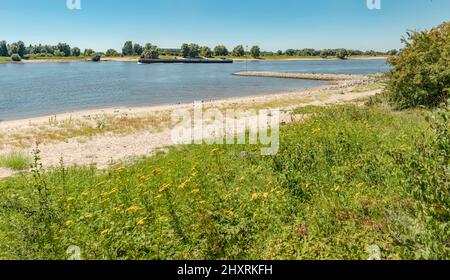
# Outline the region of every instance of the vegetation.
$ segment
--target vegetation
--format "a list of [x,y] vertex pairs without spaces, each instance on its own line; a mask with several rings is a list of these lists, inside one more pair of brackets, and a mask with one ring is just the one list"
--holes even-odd
[[241,57],[245,55],[245,51],[243,46],[241,45],[236,46],[233,50],[232,55],[237,57]]
[[217,56],[225,56],[229,55],[229,52],[227,48],[223,45],[219,45],[214,48],[214,55]]
[[101,59],[101,54],[97,53],[96,53],[92,55],[91,60],[94,62],[99,62]]
[[107,56],[113,57],[114,56],[119,56],[119,54],[116,50],[112,49],[108,49],[105,54]]
[[132,41],[126,41],[122,49],[122,54],[125,56],[130,56],[134,54],[133,48],[133,44]]
[[400,109],[415,107],[419,106],[434,107],[446,101],[450,96],[449,92],[450,88],[450,22],[441,25],[428,31],[416,31],[407,33],[407,37],[403,39],[405,48],[400,51],[399,56],[388,59],[393,68],[389,75],[390,79],[387,87],[390,103]]
[[115,167],[103,173],[92,167],[66,169],[63,164],[55,171],[43,174],[37,151],[32,175],[6,179],[0,186],[0,226],[4,233],[0,246],[3,258],[50,259],[67,259],[66,250],[71,245],[80,246],[83,259],[367,259],[367,246],[379,245],[384,259],[447,259],[449,255],[447,228],[449,219],[448,186],[449,180],[445,173],[445,153],[449,148],[449,135],[443,118],[428,118],[433,121],[429,127],[420,114],[409,112],[394,114],[383,109],[364,107],[342,106],[328,109],[315,108],[298,109],[298,113],[308,112],[312,117],[305,122],[284,127],[281,132],[281,148],[277,157],[260,157],[256,146],[209,146],[205,145],[174,148],[167,154],[162,153],[132,165]]
[[16,54],[14,54],[11,56],[11,60],[15,62],[20,62],[21,60],[21,59],[20,55]]
[[203,46],[200,51],[200,55],[203,57],[207,58],[211,58],[213,55],[213,54],[212,50],[208,47],[207,46]]
[[12,153],[4,155],[0,155],[0,167],[9,168],[9,169],[18,170],[24,170],[29,168],[31,164],[31,161],[30,157],[19,152],[12,152]]
[[253,46],[250,51],[251,56],[254,58],[259,58],[261,55],[261,51],[259,47],[260,46]]
[[147,43],[143,49],[143,52],[141,57],[147,59],[158,59],[159,57],[159,51],[157,47],[153,45],[148,43],[148,45]]

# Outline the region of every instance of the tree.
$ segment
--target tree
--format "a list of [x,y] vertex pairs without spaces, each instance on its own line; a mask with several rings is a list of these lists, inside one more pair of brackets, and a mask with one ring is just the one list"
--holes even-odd
[[187,44],[183,44],[181,47],[180,51],[181,55],[185,58],[189,57],[190,51],[189,45]]
[[191,58],[195,58],[199,56],[200,52],[200,47],[196,44],[191,43],[190,45],[189,43],[189,57]]
[[282,56],[283,55],[283,51],[282,50],[278,50],[277,53],[278,56]]
[[101,54],[99,53],[94,53],[91,58],[92,61],[95,62],[99,62],[101,59]]
[[388,61],[393,67],[389,74],[389,78],[386,89],[388,94],[388,101],[399,109],[406,109],[420,106],[433,107],[445,103],[450,96],[450,35],[450,21],[439,26],[427,31],[421,31],[407,32],[407,36],[401,40],[405,46],[397,56],[390,57]]
[[245,51],[243,46],[241,45],[236,46],[233,50],[232,55],[233,53],[233,56],[241,57],[245,55]]
[[134,43],[133,50],[134,54],[138,55],[139,57],[143,52],[143,47],[140,45],[136,43],[135,45]]
[[336,54],[337,58],[343,60],[347,58],[348,56],[348,51],[345,49],[341,49],[339,50],[338,50]]
[[159,57],[159,51],[158,47],[149,43],[147,43],[143,49],[143,51],[141,57],[141,58],[148,59],[158,59]]
[[22,41],[18,41],[18,42],[11,44],[10,49],[10,53],[13,54],[17,54],[21,57],[23,57],[26,53],[25,45]]
[[65,55],[66,54],[58,49],[56,49],[53,54],[55,56],[60,57],[64,57]]
[[105,54],[107,55],[105,56],[118,56],[119,54],[116,50],[112,49],[108,49]]
[[261,51],[259,46],[253,46],[250,51],[251,54],[253,58],[259,58],[261,54]]
[[133,45],[132,41],[126,41],[122,49],[122,54],[125,56],[129,56],[133,55]]
[[289,56],[294,56],[296,53],[297,52],[293,49],[287,49],[285,52],[286,55]]
[[65,43],[59,43],[56,48],[62,53],[65,54],[62,56],[70,56],[71,52],[71,49],[69,45]]
[[6,41],[0,41],[0,56],[6,57],[7,55],[8,57],[8,50]]
[[90,49],[85,49],[84,54],[84,56],[88,56],[86,57],[91,56],[94,54],[94,50]]
[[74,47],[71,51],[71,55],[77,57],[81,55],[81,51],[78,47]]
[[229,53],[228,49],[223,45],[219,45],[214,48],[214,55],[217,56],[227,56]]
[[389,51],[388,50],[387,55],[393,56],[397,55],[398,51],[395,49]]
[[324,59],[328,57],[329,54],[327,50],[322,50],[320,53],[320,57]]
[[201,56],[208,58],[211,58],[213,55],[213,53],[209,47],[205,46],[201,48],[200,52]]

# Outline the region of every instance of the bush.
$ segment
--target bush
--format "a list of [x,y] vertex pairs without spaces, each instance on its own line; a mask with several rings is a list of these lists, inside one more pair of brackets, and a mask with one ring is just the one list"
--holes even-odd
[[11,57],[11,60],[16,62],[20,62],[21,61],[21,57],[17,54],[13,54]]
[[400,51],[399,55],[388,60],[393,67],[392,71],[389,74],[390,79],[387,86],[387,91],[389,95],[389,102],[399,109],[403,109],[421,106],[434,107],[445,102],[450,94],[445,89],[450,86],[450,22],[441,25],[428,31],[416,31],[407,33],[407,38],[401,39],[405,45],[404,49]]
[[97,53],[95,54],[91,57],[91,60],[94,62],[99,62],[101,59],[101,55]]

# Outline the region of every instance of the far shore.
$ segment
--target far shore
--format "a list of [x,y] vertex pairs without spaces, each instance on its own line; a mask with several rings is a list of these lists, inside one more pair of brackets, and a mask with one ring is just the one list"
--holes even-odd
[[[335,57],[324,58],[318,57],[272,57],[267,57],[258,58],[232,57],[226,57],[238,62],[250,61],[254,62],[261,61],[268,61],[272,62],[279,61],[316,61],[339,60]],[[28,64],[29,63],[59,63],[82,62],[90,62],[91,60],[87,58],[83,57],[81,58],[69,57],[67,58],[61,58],[29,59],[24,59],[20,62],[16,62],[5,60],[0,61],[0,63],[9,63],[13,64],[22,63]],[[106,62],[138,62],[139,58],[137,57],[102,57],[101,61]],[[389,57],[385,56],[353,56],[346,59],[350,60],[385,60]],[[167,56],[166,58],[175,58],[172,56]],[[212,59],[217,59],[222,57],[216,57]]]

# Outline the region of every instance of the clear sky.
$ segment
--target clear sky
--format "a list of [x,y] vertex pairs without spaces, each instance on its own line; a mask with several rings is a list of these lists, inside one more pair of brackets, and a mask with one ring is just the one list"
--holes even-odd
[[292,48],[345,48],[367,50],[373,49],[382,51],[401,47],[400,38],[407,29],[425,29],[450,20],[450,0],[381,0],[381,10],[368,10],[366,0],[213,0],[81,0],[81,10],[69,10],[66,6],[66,0],[0,0],[0,40],[14,41],[23,40],[26,44],[35,43],[53,44],[65,42],[83,49],[89,47],[101,52],[109,48],[121,49],[124,41],[129,40],[140,43],[150,42],[163,48],[178,47],[184,42],[192,42],[213,47],[218,44],[224,44],[230,48],[238,44],[249,45],[259,44],[263,50],[273,50]]

